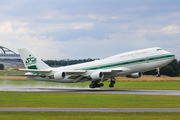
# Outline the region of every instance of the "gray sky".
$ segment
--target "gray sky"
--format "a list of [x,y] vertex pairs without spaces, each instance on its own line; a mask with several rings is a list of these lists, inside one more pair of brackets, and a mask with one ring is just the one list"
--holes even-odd
[[11,49],[16,52],[18,48],[27,48],[38,56],[43,59],[63,59],[102,58],[128,51],[152,47],[160,47],[175,54],[177,59],[180,60],[180,0],[33,0],[0,0],[0,45]]

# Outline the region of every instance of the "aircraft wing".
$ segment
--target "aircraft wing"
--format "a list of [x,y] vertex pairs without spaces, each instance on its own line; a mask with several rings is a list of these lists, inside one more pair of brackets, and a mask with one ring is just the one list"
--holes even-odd
[[[102,72],[104,75],[109,77],[110,76],[113,74],[120,73],[118,72],[123,72],[131,69],[125,68],[115,68],[111,69],[107,69],[91,70],[61,70],[66,73],[67,76],[68,74],[68,79],[75,79],[73,80],[77,81],[75,80],[82,81],[86,79],[88,79],[89,76],[94,72]],[[44,75],[49,73],[53,72],[53,69],[43,70],[27,69],[15,69],[17,70],[26,72],[39,73],[37,74],[33,74],[17,75],[9,75],[12,76],[20,76],[29,77],[33,76],[32,77]],[[56,71],[55,69],[54,71]]]
[[106,74],[111,73],[109,74],[113,73],[124,72],[131,71],[131,69],[124,67],[120,67],[122,68],[117,68],[109,69],[105,69],[99,70],[105,74],[108,73]]
[[78,74],[76,75],[80,74],[85,73],[88,71],[86,70],[64,70],[62,71],[69,75],[74,74]]
[[[42,70],[28,69],[12,69],[15,70],[26,72],[38,73],[40,74],[31,74],[17,75],[10,75],[10,74],[7,76],[23,76],[25,77],[28,76],[26,77],[31,76],[40,76],[40,75],[52,72],[53,70],[48,69],[50,70]],[[63,72],[64,72],[68,75],[77,75],[87,72],[87,70],[63,70]]]
[[105,70],[101,70],[101,72],[106,73],[121,72],[123,72],[123,70],[121,69],[109,69]]
[[[73,76],[78,76],[78,77],[82,76],[82,78],[84,78],[90,75],[91,74],[87,75],[89,74],[85,74],[89,72],[92,73],[92,72],[89,71],[93,71],[92,70],[64,70],[63,73],[64,71],[67,75],[71,75],[72,76],[68,79],[78,78]],[[120,72],[124,71],[121,69],[104,69],[106,70],[100,69],[102,70],[97,70],[93,72],[98,72],[97,71],[104,73],[102,74],[108,74]]]
[[[41,73],[49,73],[53,71],[54,70],[42,70],[28,69],[13,69],[15,70],[27,72]],[[73,74],[84,73],[87,71],[85,70],[64,70],[62,71],[68,74]]]
[[[121,72],[129,70],[128,68],[116,68],[114,69],[104,69],[96,70],[104,73],[110,73]],[[42,69],[44,70],[27,69],[12,69],[14,70],[23,71],[24,72],[28,72],[41,73],[41,74],[45,73],[49,73],[53,71],[53,70],[50,69],[46,70]],[[69,75],[73,74],[77,74],[77,75],[88,72],[89,71],[91,70],[61,70],[64,72]]]

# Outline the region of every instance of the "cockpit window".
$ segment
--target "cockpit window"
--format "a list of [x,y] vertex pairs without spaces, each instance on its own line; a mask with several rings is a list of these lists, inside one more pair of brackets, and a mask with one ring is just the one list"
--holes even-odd
[[163,50],[161,49],[157,49],[157,51]]

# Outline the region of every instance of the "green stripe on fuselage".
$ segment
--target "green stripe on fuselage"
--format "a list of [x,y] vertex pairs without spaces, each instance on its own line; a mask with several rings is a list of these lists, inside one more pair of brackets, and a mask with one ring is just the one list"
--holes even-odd
[[83,69],[84,70],[95,70],[99,69],[108,68],[119,66],[127,65],[131,65],[135,63],[138,63],[147,62],[145,61],[149,62],[162,59],[166,58],[170,58],[176,56],[174,55],[164,55],[162,56],[148,57],[141,59],[134,60],[130,61],[123,62],[112,64],[103,65],[98,67],[97,66],[95,67],[91,67]]

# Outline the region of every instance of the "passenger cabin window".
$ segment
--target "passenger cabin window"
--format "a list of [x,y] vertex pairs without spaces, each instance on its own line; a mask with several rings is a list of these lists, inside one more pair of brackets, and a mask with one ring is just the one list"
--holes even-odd
[[161,49],[157,49],[157,51],[163,50]]

